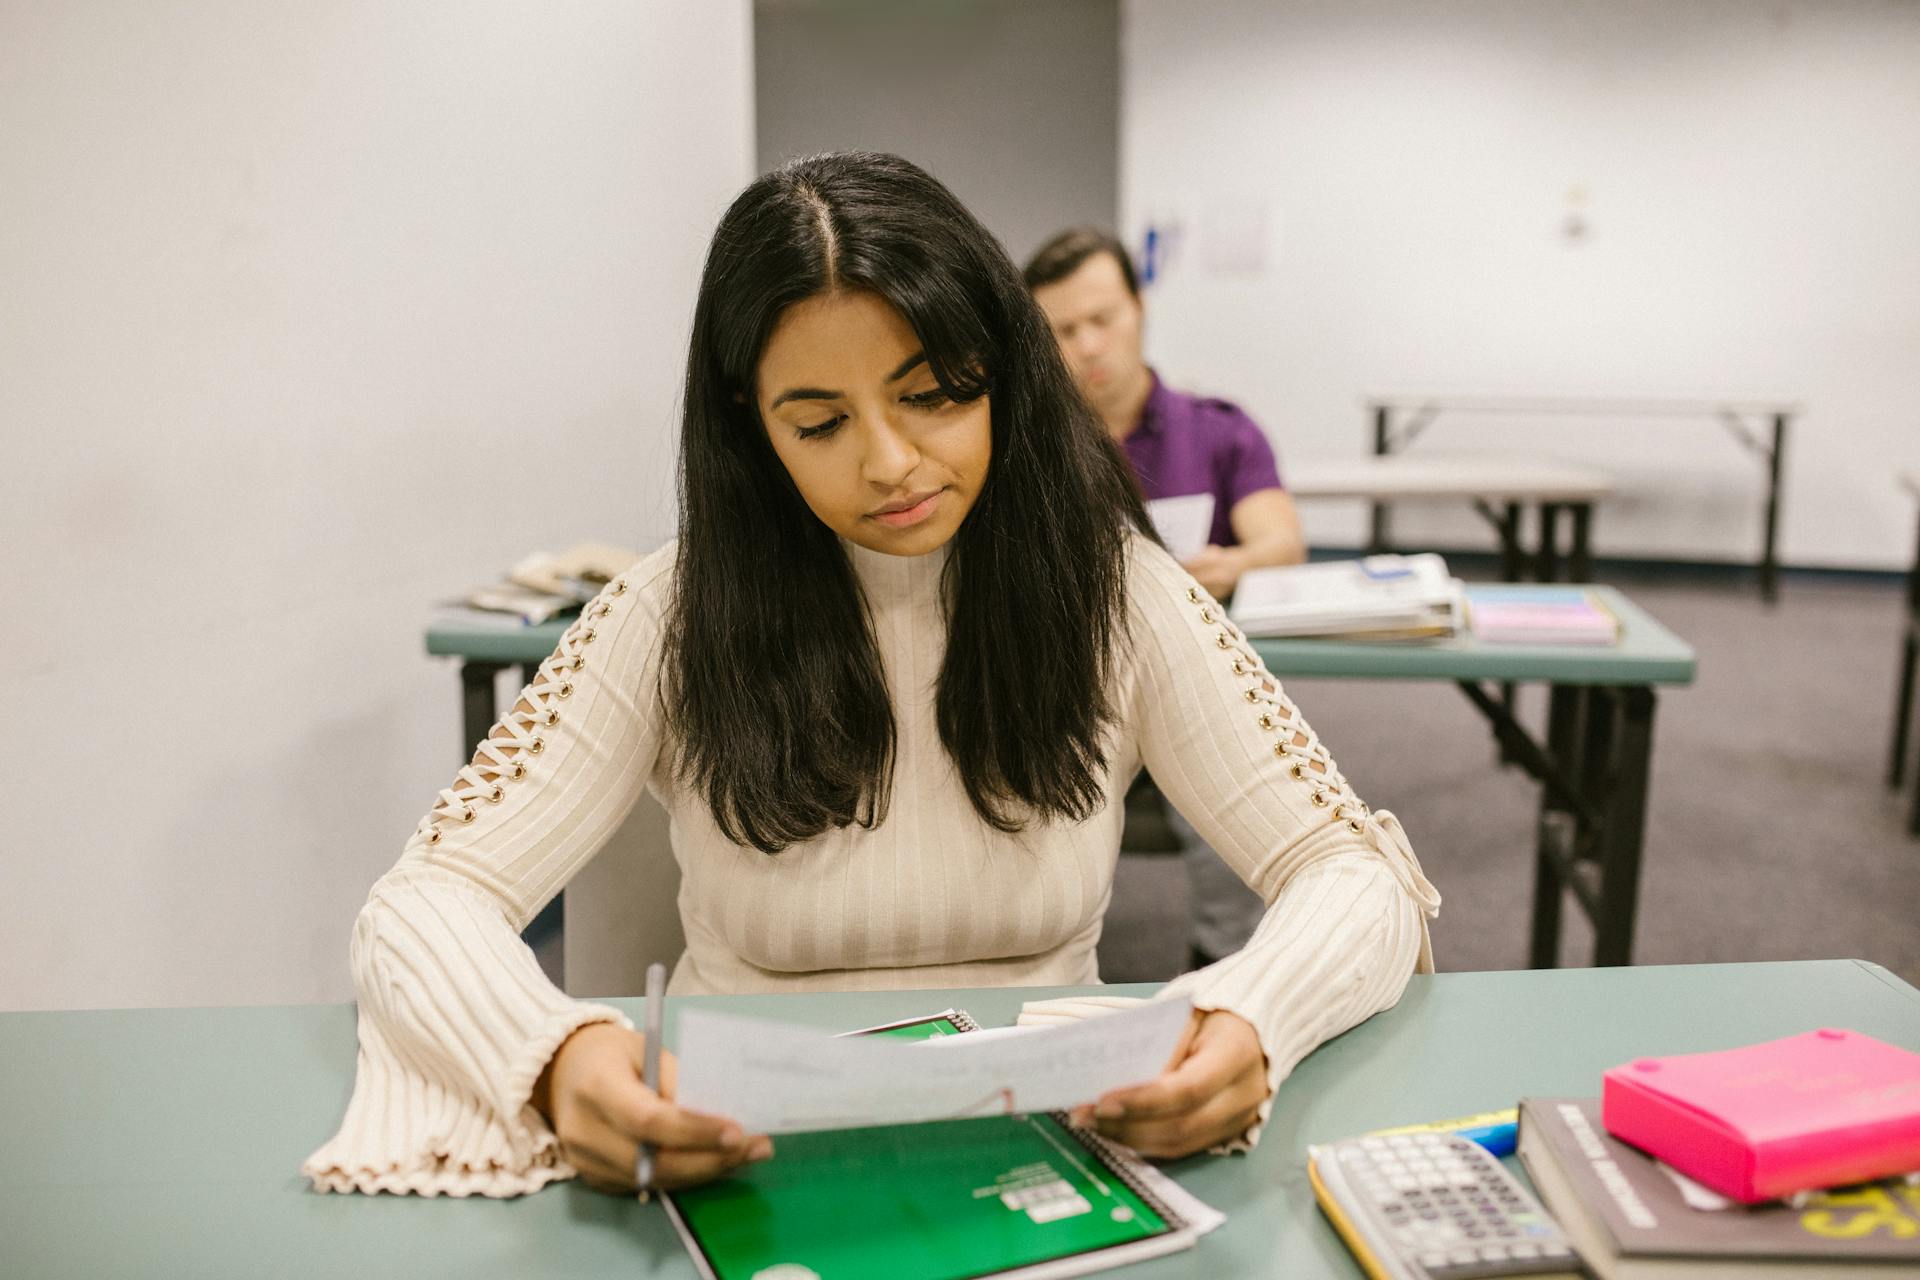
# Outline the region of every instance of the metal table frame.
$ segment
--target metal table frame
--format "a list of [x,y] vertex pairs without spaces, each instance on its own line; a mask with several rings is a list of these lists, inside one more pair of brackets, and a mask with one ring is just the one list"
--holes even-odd
[[[1905,603],[1906,611],[1898,678],[1888,781],[1889,787],[1897,789],[1902,785],[1906,758],[1911,736],[1916,687],[1916,669],[1920,664],[1920,528],[1917,528],[1914,558],[1908,574]],[[1920,766],[1916,766],[1908,825],[1909,834],[1920,836]],[[1916,499],[1920,499],[1920,471],[1904,478],[1904,485]]]
[[[1371,451],[1378,456],[1389,456],[1407,447],[1443,413],[1526,414],[1544,417],[1608,415],[1619,417],[1677,416],[1710,418],[1721,422],[1742,446],[1761,459],[1765,472],[1762,548],[1756,566],[1762,599],[1770,603],[1777,600],[1778,580],[1777,538],[1781,500],[1783,462],[1789,423],[1800,411],[1800,405],[1782,402],[1694,401],[1528,397],[1373,395],[1364,400],[1371,426]],[[1370,515],[1370,546],[1382,550],[1389,545],[1388,503],[1373,502]],[[1542,505],[1542,554],[1551,546],[1550,509]],[[1511,545],[1517,530],[1510,534],[1491,510],[1481,511],[1500,531],[1504,547]],[[1576,516],[1575,545],[1585,542]]]
[[[1332,676],[1374,679],[1441,679],[1455,682],[1489,721],[1502,754],[1541,785],[1530,959],[1535,968],[1556,965],[1563,892],[1570,894],[1596,927],[1595,965],[1630,964],[1644,834],[1657,685],[1690,683],[1696,663],[1692,649],[1611,587],[1593,589],[1622,622],[1625,634],[1618,648],[1483,646],[1469,637],[1423,645],[1373,644],[1318,640],[1254,640],[1253,645],[1273,672],[1283,678]],[[511,631],[428,631],[428,653],[461,658],[463,763],[497,718],[494,678],[505,667],[532,668],[557,645],[569,619]],[[1549,686],[1547,732],[1538,739],[1519,721],[1505,692],[1514,682]],[[562,893],[528,929],[529,940],[546,939],[563,924]]]
[[[1624,635],[1617,650],[1480,645],[1469,636],[1422,646],[1372,645],[1311,640],[1255,640],[1253,645],[1276,676],[1451,680],[1488,721],[1505,760],[1516,764],[1540,785],[1529,962],[1536,969],[1557,966],[1563,903],[1569,893],[1595,928],[1594,965],[1630,965],[1643,853],[1657,685],[1690,683],[1696,664],[1691,648],[1611,587],[1590,589],[1621,619]],[[1542,682],[1549,688],[1546,733],[1538,738],[1516,717],[1502,689],[1516,682]],[[1476,593],[1498,594],[1500,587],[1474,587]]]

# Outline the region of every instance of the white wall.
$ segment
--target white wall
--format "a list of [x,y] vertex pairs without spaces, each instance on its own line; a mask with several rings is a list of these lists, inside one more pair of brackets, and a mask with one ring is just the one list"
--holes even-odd
[[921,165],[954,191],[1020,262],[1056,231],[1084,221],[1110,226],[1117,215],[1119,56],[1118,0],[961,0],[944,3],[891,0],[759,0],[755,8],[757,154],[763,171],[800,155],[852,148],[891,151]]
[[125,3],[0,2],[0,705],[7,706],[0,848],[0,1009],[345,999],[345,940],[357,904],[460,760],[456,675],[420,652],[426,606],[491,576],[525,552],[590,537],[648,547],[670,534],[677,383],[701,253],[721,208],[751,173],[750,34],[745,0],[567,3]]
[[[1370,389],[1792,398],[1806,402],[1786,474],[1783,554],[1792,563],[1893,567],[1910,554],[1912,505],[1893,489],[1891,466],[1920,466],[1920,8],[1904,0],[1455,0],[1128,0],[1123,11],[1122,211],[1134,236],[1150,222],[1181,228],[1178,256],[1150,299],[1150,354],[1172,378],[1240,399],[1291,459],[1349,456],[1366,448],[1360,393]],[[1641,423],[1569,431],[1532,422],[1436,425],[1419,449],[1506,447],[1592,461],[1613,470],[1627,496],[1600,513],[1601,552],[1746,561],[1758,546],[1759,465],[1714,423]],[[1491,538],[1469,515],[1400,516],[1396,529],[1454,545],[1488,547]],[[1363,536],[1357,507],[1308,508],[1313,539],[1352,546]],[[1591,234],[1572,244],[1561,227],[1577,209]]]

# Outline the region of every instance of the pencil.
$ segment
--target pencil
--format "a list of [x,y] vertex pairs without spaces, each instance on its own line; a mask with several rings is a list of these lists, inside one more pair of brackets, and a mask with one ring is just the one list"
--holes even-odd
[[[649,966],[646,976],[645,1038],[642,1081],[645,1087],[657,1095],[660,1087],[660,1058],[664,1027],[664,993],[666,978],[664,966],[658,962]],[[654,1164],[658,1151],[652,1142],[642,1140],[638,1151],[635,1168],[635,1178],[639,1199],[644,1202],[651,1198]]]

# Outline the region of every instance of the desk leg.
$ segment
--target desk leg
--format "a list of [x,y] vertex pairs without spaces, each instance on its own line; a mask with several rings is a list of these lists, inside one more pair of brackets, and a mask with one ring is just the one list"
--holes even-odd
[[1902,784],[1914,701],[1916,666],[1920,664],[1920,621],[1910,617],[1907,621],[1898,678],[1888,786],[1896,789]]
[[1578,503],[1570,505],[1571,521],[1571,544],[1569,554],[1569,581],[1579,583],[1591,582],[1593,578],[1590,538],[1593,508],[1591,503]]
[[1920,767],[1916,767],[1913,785],[1914,788],[1908,822],[1908,831],[1910,835],[1920,836]]
[[[461,664],[462,706],[462,730],[461,763],[467,763],[476,748],[489,734],[499,714],[495,692],[495,676],[508,664],[468,660]],[[559,895],[531,921],[523,932],[523,938],[535,951],[548,978],[557,985],[561,984],[564,971],[564,893]]]
[[1759,567],[1759,581],[1762,598],[1767,604],[1777,601],[1777,536],[1783,469],[1784,449],[1789,415],[1777,413],[1773,416],[1772,446],[1768,458],[1768,477],[1762,557]]
[[[1515,583],[1522,580],[1526,556],[1522,540],[1523,515],[1524,509],[1522,503],[1510,501],[1505,504],[1501,518],[1495,523],[1501,546],[1501,576],[1504,583]],[[1503,681],[1500,686],[1502,703],[1511,715],[1515,712],[1517,692],[1515,682]],[[1497,740],[1497,760],[1500,765],[1514,764],[1515,760],[1504,738]]]
[[462,727],[461,760],[463,764],[469,760],[479,743],[489,734],[498,714],[495,693],[495,677],[507,664],[466,659],[460,669],[462,692]]
[[1617,733],[1612,754],[1614,763],[1604,829],[1599,833],[1598,857],[1602,875],[1594,957],[1595,966],[1630,965],[1641,866],[1656,697],[1652,686],[1629,686],[1607,691],[1611,700],[1617,700]]
[[[1911,725],[1917,663],[1920,663],[1920,533],[1916,534],[1915,558],[1909,572],[1905,596],[1905,634],[1902,649],[1888,785],[1897,789],[1901,784]],[[1920,782],[1915,793],[1920,796]]]
[[[1558,965],[1558,946],[1563,899],[1568,886],[1562,880],[1560,864],[1570,860],[1573,848],[1556,849],[1556,844],[1579,830],[1577,815],[1555,796],[1553,788],[1543,783],[1537,838],[1535,878],[1529,965],[1534,968],[1552,968]],[[1549,758],[1562,767],[1573,757],[1582,691],[1573,686],[1555,685],[1550,688],[1546,748]]]
[[1501,577],[1503,582],[1512,583],[1520,581],[1523,575],[1524,550],[1522,542],[1522,529],[1523,509],[1522,504],[1510,501],[1504,505],[1503,512],[1495,526],[1500,541],[1501,563]]
[[1539,508],[1539,541],[1535,567],[1535,580],[1542,583],[1551,583],[1558,579],[1559,569],[1558,524],[1562,503],[1542,502]]
[[[1390,536],[1388,506],[1380,500],[1370,502],[1370,532],[1368,548],[1371,554],[1382,554],[1388,550]],[[1391,452],[1391,408],[1384,404],[1377,404],[1373,410],[1373,432],[1372,449],[1375,456],[1383,457]]]

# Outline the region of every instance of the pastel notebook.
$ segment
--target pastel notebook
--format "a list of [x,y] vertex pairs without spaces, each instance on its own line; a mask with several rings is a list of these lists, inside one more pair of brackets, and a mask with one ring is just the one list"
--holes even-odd
[[1486,644],[1605,646],[1618,643],[1621,631],[1619,621],[1595,593],[1583,589],[1546,587],[1523,590],[1467,591],[1470,628],[1477,639]]
[[1851,1031],[1826,1029],[1727,1051],[1638,1060],[1607,1071],[1603,1078],[1603,1111],[1606,1130],[1722,1194],[1746,1204],[1920,1170],[1920,1055]]
[[[1051,1113],[789,1134],[777,1138],[775,1157],[719,1182],[663,1197],[690,1256],[707,1280],[895,1280],[907,1276],[936,1280],[1012,1277],[1035,1280],[1079,1275],[1191,1247],[1220,1217],[1135,1156]],[[875,1029],[870,1033],[916,1039],[978,1030],[966,1013],[952,1009],[936,1016]]]

